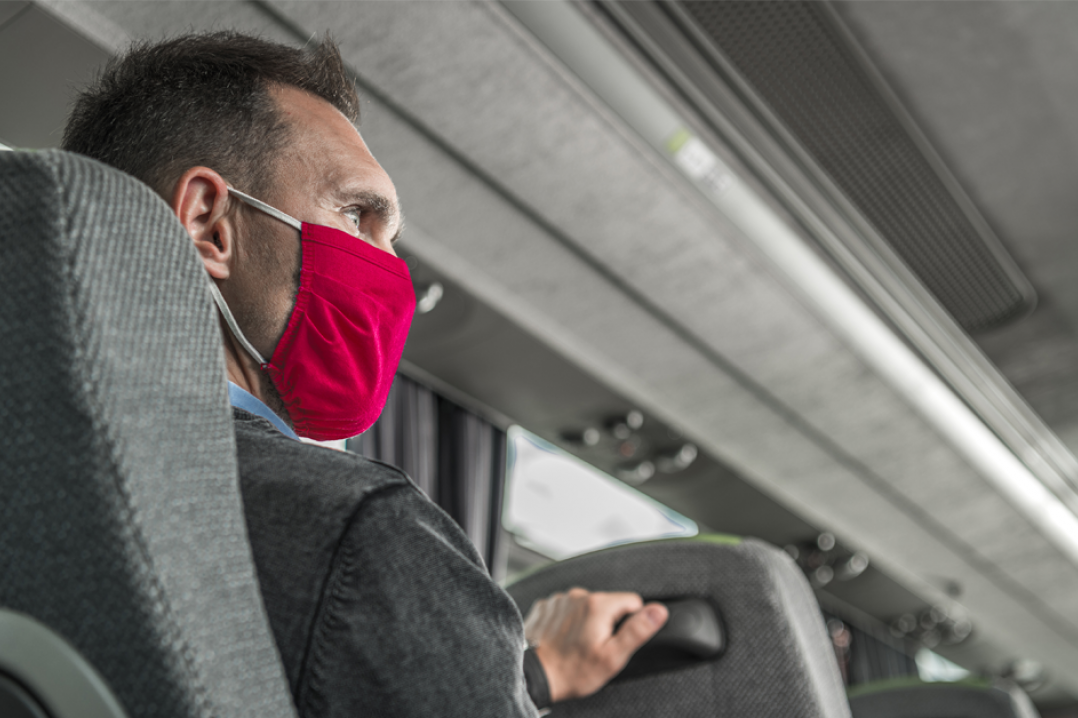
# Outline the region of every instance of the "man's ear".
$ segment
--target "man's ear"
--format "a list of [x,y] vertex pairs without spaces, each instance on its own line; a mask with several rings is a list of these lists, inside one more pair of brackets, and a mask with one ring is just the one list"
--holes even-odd
[[210,276],[216,279],[228,279],[235,251],[235,226],[227,211],[230,205],[227,182],[216,172],[208,168],[199,166],[188,169],[176,183],[171,203],[171,207],[191,238]]

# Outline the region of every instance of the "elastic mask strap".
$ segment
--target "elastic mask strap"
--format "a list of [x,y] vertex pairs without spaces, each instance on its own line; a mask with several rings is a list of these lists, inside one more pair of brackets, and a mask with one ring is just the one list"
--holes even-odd
[[254,197],[228,186],[228,191],[246,203],[293,227],[298,230],[302,231],[302,222]]
[[258,351],[251,345],[242,332],[227,305],[216,284],[210,278],[209,285],[211,294],[232,334],[249,354],[253,358],[261,365],[265,365],[266,361]]
[[[261,365],[265,365],[266,361],[262,356],[245,337],[215,283],[210,278],[209,285],[211,294],[220,312],[233,335],[247,352],[253,358]],[[241,191],[228,186],[228,191],[242,201],[302,232],[302,223],[289,215]]]

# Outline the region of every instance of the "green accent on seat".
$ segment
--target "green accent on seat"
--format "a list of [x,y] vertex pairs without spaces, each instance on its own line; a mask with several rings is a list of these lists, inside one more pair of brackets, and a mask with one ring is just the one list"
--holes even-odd
[[989,689],[993,687],[989,680],[977,677],[971,677],[949,682],[927,682],[915,677],[904,677],[870,682],[854,686],[847,690],[847,697],[851,699],[859,696],[905,688],[922,687],[947,687],[958,686],[972,688]]
[[673,540],[679,540],[687,542],[696,542],[723,545],[730,545],[734,546],[739,545],[742,541],[742,537],[728,534],[716,534],[699,534],[693,537],[682,539],[670,539]]
[[672,154],[676,154],[692,136],[686,129],[681,128],[666,140],[666,149]]
[[508,577],[499,582],[503,589],[507,589],[511,586],[550,566],[559,561],[553,560],[538,563],[525,569],[512,577]]

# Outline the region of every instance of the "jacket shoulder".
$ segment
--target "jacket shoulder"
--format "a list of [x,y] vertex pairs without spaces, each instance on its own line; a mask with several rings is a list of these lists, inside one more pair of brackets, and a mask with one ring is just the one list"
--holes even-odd
[[283,435],[263,419],[239,409],[233,409],[238,461],[245,492],[255,484],[279,491],[293,491],[306,494],[314,493],[327,500],[335,496],[352,506],[367,495],[395,486],[414,486],[406,474],[396,467],[349,452],[336,450],[293,440]]
[[385,497],[403,493],[419,503],[426,500],[401,470],[354,454],[303,443],[284,436],[265,419],[234,408],[234,422],[241,493],[244,504],[249,537],[265,605],[291,687],[297,690],[316,612],[322,603],[325,586],[346,536],[360,514],[378,514]]

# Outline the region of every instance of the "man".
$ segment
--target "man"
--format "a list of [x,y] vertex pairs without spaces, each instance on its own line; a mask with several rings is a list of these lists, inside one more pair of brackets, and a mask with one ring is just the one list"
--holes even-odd
[[139,46],[114,63],[79,98],[64,136],[64,148],[101,160],[144,180],[168,202],[202,258],[221,315],[241,479],[250,536],[265,603],[298,708],[303,716],[522,716],[555,701],[591,694],[613,677],[666,620],[666,610],[633,594],[601,594],[576,589],[536,604],[524,625],[509,597],[491,581],[478,555],[459,528],[394,467],[298,442],[297,434],[320,439],[339,438],[363,432],[381,412],[415,305],[406,268],[392,248],[403,224],[393,184],[357,133],[358,99],[332,43],[301,51],[232,33],[216,33]]

